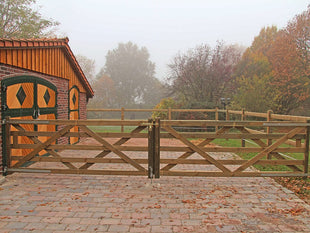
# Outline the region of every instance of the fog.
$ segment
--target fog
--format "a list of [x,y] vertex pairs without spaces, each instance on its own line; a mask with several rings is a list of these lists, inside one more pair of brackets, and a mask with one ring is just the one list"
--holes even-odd
[[66,36],[70,39],[69,45],[75,54],[81,54],[95,60],[97,72],[104,64],[107,51],[116,48],[119,42],[126,42],[131,41],[139,46],[146,46],[151,56],[151,60],[156,63],[156,77],[163,80],[167,73],[167,63],[180,51],[184,51],[197,45],[204,43],[214,46],[217,40],[222,40],[228,43],[237,43],[244,46],[249,46],[254,38],[264,26],[275,25],[280,28],[285,26],[289,20],[306,9],[309,2],[308,0],[220,0],[214,1],[202,0],[96,0],[38,0],[36,4],[42,6],[39,10],[44,17],[51,18],[61,23],[57,35]]

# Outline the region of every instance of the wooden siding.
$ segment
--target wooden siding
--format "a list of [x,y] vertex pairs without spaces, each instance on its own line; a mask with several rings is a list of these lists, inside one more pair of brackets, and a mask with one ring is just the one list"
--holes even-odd
[[65,79],[69,80],[69,88],[75,85],[79,88],[80,92],[85,93],[86,91],[78,76],[69,61],[66,57],[66,55],[61,47],[43,48],[31,48],[18,48],[0,49],[0,63],[6,64],[30,70],[57,77],[65,78]]

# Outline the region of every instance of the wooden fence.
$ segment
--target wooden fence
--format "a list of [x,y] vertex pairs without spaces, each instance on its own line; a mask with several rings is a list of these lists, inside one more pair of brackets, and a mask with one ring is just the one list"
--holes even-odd
[[[138,113],[141,112],[145,112],[153,114],[154,113],[165,113],[167,117],[167,120],[177,120],[172,118],[173,113],[204,113],[209,114],[205,120],[220,120],[219,114],[223,114],[226,120],[230,120],[232,118],[238,118],[238,120],[245,120],[249,117],[255,117],[259,118],[266,119],[266,121],[278,120],[291,121],[302,122],[306,122],[310,120],[310,117],[300,116],[287,115],[275,114],[270,110],[265,113],[255,112],[251,112],[244,110],[244,109],[240,111],[227,109],[226,110],[217,108],[213,109],[174,109],[170,108],[166,109],[129,109],[122,108],[118,109],[87,109],[87,112],[116,112],[120,113],[120,120],[125,120],[125,113],[134,112]],[[210,116],[215,116],[211,119]],[[210,113],[215,113],[211,115]]]
[[[16,120],[7,118],[4,125],[6,134],[11,136],[5,138],[5,164],[7,172],[45,172],[71,174],[133,175],[141,175],[158,178],[162,175],[173,176],[215,176],[236,177],[269,176],[308,176],[309,142],[310,122],[276,121],[236,121],[202,120],[198,121],[174,120],[79,120],[75,121],[65,120]],[[237,140],[246,140],[252,142],[236,146],[220,146],[213,142],[218,139]],[[25,125],[56,125],[54,132],[36,131],[27,131]],[[131,130],[127,132],[116,131],[110,132],[105,129],[109,126],[130,126]],[[69,137],[76,137],[81,138],[80,143],[72,145],[58,143]],[[203,131],[210,126],[217,130],[213,132]],[[266,171],[257,170],[254,166],[264,166]],[[79,132],[73,132],[69,130],[78,126]],[[235,155],[242,152],[243,158]],[[287,153],[294,153],[294,156],[287,156]],[[24,143],[26,137],[30,143]]]

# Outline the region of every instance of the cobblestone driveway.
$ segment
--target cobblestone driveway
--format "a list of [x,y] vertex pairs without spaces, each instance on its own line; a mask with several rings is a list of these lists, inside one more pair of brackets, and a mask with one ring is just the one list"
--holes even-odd
[[215,178],[163,177],[159,180],[153,180],[153,183],[145,177],[127,177],[39,174],[14,174],[7,177],[5,182],[0,187],[0,232],[310,232],[310,220],[309,215],[310,207],[288,190],[282,187],[269,178]]

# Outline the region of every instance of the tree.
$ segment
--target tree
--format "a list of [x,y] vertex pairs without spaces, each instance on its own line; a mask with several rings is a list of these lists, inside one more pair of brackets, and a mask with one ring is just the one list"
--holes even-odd
[[106,61],[104,69],[104,73],[108,75],[113,81],[115,86],[116,94],[118,97],[118,102],[116,107],[126,107],[133,106],[139,104],[145,104],[147,94],[150,89],[155,88],[158,82],[154,76],[155,74],[155,64],[149,60],[150,56],[147,49],[144,47],[139,48],[139,47],[131,42],[125,43],[120,43],[116,49],[108,51],[106,57]]
[[270,60],[274,70],[274,78],[271,84],[280,91],[276,99],[278,108],[275,110],[279,113],[287,114],[302,105],[310,95],[310,19],[310,5],[307,10],[293,18],[284,29],[280,30],[272,47],[269,53]]
[[236,109],[246,108],[248,111],[261,112],[265,112],[270,109],[275,109],[275,98],[277,95],[277,89],[274,89],[270,83],[273,77],[272,67],[267,57],[260,53],[246,53],[242,58],[244,64],[240,63],[238,68],[243,67],[239,72],[240,72],[236,78],[236,81],[238,85],[238,88],[233,98],[232,107]]
[[95,80],[95,60],[87,58],[86,56],[78,54],[76,57],[77,60],[84,73],[86,77],[90,83],[91,84],[93,84]]
[[263,28],[255,39],[250,47],[246,50],[236,68],[234,73],[235,79],[235,93],[233,98],[232,105],[235,108],[245,108],[250,111],[264,112],[270,109],[275,110],[276,108],[275,99],[278,93],[277,88],[272,86],[271,83],[273,79],[274,73],[268,56],[269,52],[273,45],[278,32],[278,29],[274,26],[271,27]]
[[31,8],[32,4],[36,3],[36,0],[0,0],[0,38],[36,38],[52,36],[54,31],[53,30],[55,26],[59,25],[59,23],[54,21],[51,19],[44,19],[39,12]]
[[[170,98],[165,98],[160,100],[160,102],[156,105],[154,109],[160,109],[158,110],[172,108],[176,107],[176,103],[173,98],[169,97]],[[152,117],[153,118],[159,117],[163,120],[168,119],[168,114],[165,110],[165,112],[161,112],[161,111],[159,112],[153,112]]]
[[230,91],[230,84],[232,79],[232,75],[234,70],[234,66],[237,64],[241,57],[242,51],[239,47],[232,45],[227,46],[220,42],[219,41],[214,49],[207,45],[201,45],[193,49],[188,50],[187,53],[177,55],[169,65],[170,71],[168,82],[170,87],[171,93],[175,95],[183,102],[183,106],[189,108],[195,108],[214,107],[218,102],[220,97],[226,97]]
[[95,95],[94,96],[88,103],[88,107],[92,108],[109,108],[113,107],[118,100],[117,99],[114,83],[114,82],[111,78],[106,75],[102,75],[102,76],[94,81],[93,86]]

